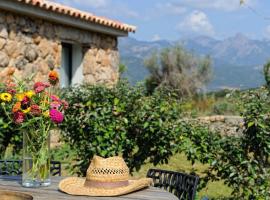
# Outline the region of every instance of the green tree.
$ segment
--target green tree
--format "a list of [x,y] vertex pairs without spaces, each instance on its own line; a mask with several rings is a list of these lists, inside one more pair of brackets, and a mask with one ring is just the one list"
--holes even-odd
[[211,80],[212,72],[212,65],[211,60],[209,56],[201,57],[189,52],[182,47],[178,45],[173,47],[165,49],[160,53],[154,52],[150,57],[145,60],[145,65],[149,71],[150,75],[146,81],[146,85],[149,92],[151,93],[157,88],[163,87],[175,90],[179,96],[192,96],[202,89]]

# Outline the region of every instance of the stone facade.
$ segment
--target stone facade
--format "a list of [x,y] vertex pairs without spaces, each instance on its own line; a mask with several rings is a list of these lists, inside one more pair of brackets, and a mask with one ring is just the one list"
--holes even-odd
[[45,80],[50,69],[57,68],[61,65],[62,42],[73,43],[81,44],[83,57],[82,61],[83,67],[83,82],[94,84],[95,83],[104,83],[108,85],[112,85],[116,83],[118,79],[119,54],[117,48],[117,37],[78,29],[50,22],[40,19],[36,19],[13,13],[0,10],[0,78],[4,77],[7,70],[11,67],[17,68],[16,69],[15,75],[22,77],[27,77],[36,72],[35,81],[40,81]]

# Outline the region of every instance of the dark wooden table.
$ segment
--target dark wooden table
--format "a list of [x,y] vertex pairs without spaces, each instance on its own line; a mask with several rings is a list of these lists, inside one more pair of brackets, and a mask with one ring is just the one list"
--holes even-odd
[[115,197],[98,197],[78,196],[74,196],[63,193],[62,192],[58,190],[58,184],[61,179],[63,179],[63,177],[52,177],[52,182],[51,186],[47,187],[35,188],[25,188],[20,185],[20,181],[15,179],[16,180],[0,179],[0,191],[7,190],[15,192],[21,192],[32,195],[34,200],[76,200],[106,200],[110,199],[115,200],[177,200],[177,197],[170,193],[166,191],[156,188],[152,187],[132,193],[126,195]]

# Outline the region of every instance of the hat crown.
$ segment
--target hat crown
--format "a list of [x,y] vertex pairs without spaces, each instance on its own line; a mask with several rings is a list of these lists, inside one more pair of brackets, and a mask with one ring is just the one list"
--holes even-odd
[[103,158],[98,156],[94,156],[88,169],[87,172],[86,178],[87,180],[105,182],[112,182],[125,181],[129,179],[129,170],[125,162],[122,157],[116,156],[108,158]]

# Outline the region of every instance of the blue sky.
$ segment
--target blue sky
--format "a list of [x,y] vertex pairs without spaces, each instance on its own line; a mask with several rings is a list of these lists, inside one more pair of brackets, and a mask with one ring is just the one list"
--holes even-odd
[[237,33],[242,33],[251,38],[256,39],[270,39],[270,0],[245,0],[244,5],[240,6],[239,0],[54,0],[54,1],[102,16],[114,19],[133,25],[137,26],[137,32],[129,35],[139,40],[147,40],[147,41],[164,39],[169,40],[176,40],[185,37],[200,35],[210,36],[219,39],[221,39],[235,35]]

